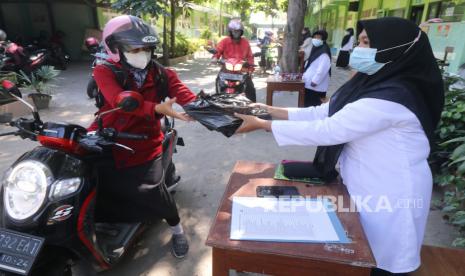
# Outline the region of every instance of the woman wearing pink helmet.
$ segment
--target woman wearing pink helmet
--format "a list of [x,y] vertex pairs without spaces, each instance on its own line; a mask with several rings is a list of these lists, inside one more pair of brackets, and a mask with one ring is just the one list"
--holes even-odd
[[[103,42],[109,57],[106,63],[96,66],[94,70],[94,77],[101,92],[98,114],[115,108],[117,96],[123,91],[128,90],[140,92],[144,99],[143,105],[139,114],[131,114],[114,112],[103,116],[103,127],[111,127],[120,132],[126,132],[144,135],[150,138],[143,140],[131,140],[121,139],[117,142],[135,150],[135,155],[123,150],[113,149],[114,167],[102,170],[102,176],[104,180],[99,187],[99,194],[97,219],[118,222],[130,222],[151,221],[158,218],[164,218],[170,226],[173,233],[172,240],[172,252],[175,257],[182,258],[187,254],[189,246],[181,225],[175,201],[166,188],[161,155],[163,136],[160,125],[160,120],[164,115],[187,121],[191,119],[185,114],[174,111],[172,107],[173,102],[184,105],[194,100],[195,96],[179,79],[174,71],[164,68],[152,59],[154,49],[159,41],[157,33],[147,24],[138,17],[124,15],[111,19],[106,25],[103,32]],[[91,126],[90,130],[98,129],[95,121]],[[163,103],[165,97],[171,98]],[[124,80],[120,79],[121,75],[125,76]]]

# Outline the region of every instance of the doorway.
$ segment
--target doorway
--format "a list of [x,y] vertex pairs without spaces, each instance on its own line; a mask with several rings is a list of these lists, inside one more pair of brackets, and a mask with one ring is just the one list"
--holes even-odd
[[414,22],[417,26],[418,25],[422,22],[421,21],[424,9],[424,6],[422,5],[420,6],[416,6],[412,7],[410,15],[410,20]]

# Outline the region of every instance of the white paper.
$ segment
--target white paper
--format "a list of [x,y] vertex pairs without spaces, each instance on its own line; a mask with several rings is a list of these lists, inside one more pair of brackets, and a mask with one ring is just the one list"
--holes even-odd
[[230,239],[235,240],[250,240],[302,242],[336,242],[340,240],[338,235],[331,221],[323,200],[307,199],[279,199],[272,197],[268,198],[246,197],[234,197],[233,201]]

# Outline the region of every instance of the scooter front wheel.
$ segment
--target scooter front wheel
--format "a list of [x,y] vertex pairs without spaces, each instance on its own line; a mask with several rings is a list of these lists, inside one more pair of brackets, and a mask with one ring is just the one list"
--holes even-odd
[[51,262],[47,265],[40,268],[36,270],[32,271],[31,275],[34,276],[40,276],[44,275],[51,276],[73,276],[72,263],[71,259],[59,258],[55,261]]
[[87,87],[87,94],[90,99],[91,99],[95,98],[98,92],[98,88],[95,79],[92,77],[89,81]]

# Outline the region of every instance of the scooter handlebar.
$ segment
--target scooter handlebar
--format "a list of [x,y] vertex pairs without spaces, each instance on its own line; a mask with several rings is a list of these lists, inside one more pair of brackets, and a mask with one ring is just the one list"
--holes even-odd
[[129,133],[119,132],[116,134],[116,138],[124,139],[139,140],[144,140],[148,139],[148,136],[146,135],[133,134]]

